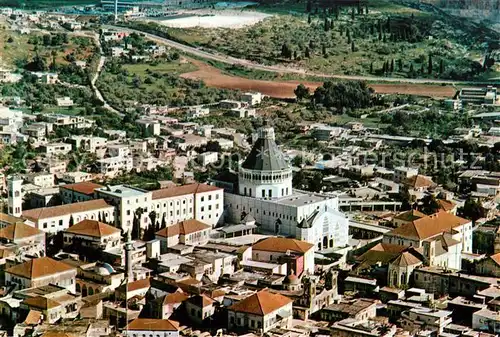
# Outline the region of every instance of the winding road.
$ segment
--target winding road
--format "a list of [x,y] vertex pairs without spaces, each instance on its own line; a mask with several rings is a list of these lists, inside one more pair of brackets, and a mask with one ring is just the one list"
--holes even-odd
[[[184,52],[191,55],[227,64],[244,66],[251,69],[278,73],[299,74],[297,75],[312,76],[322,78],[330,78],[348,80],[356,80],[380,82],[390,82],[416,84],[443,84],[447,85],[464,84],[479,84],[484,82],[469,82],[449,80],[431,79],[416,79],[402,78],[367,76],[345,75],[320,73],[308,71],[304,69],[292,68],[275,65],[265,65],[257,63],[244,59],[237,58],[212,51],[208,51],[190,46],[165,38],[138,30],[112,25],[107,25],[106,28],[111,28],[133,33],[141,34],[150,40],[166,45]],[[500,83],[500,81],[493,81],[489,84],[495,84]]]

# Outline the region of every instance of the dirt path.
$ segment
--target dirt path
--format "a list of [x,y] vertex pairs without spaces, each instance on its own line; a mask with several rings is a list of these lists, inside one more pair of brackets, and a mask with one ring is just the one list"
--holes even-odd
[[[257,91],[274,98],[295,98],[294,89],[301,83],[309,87],[312,91],[322,84],[321,82],[285,81],[277,81],[255,80],[224,74],[218,69],[198,60],[189,60],[199,68],[199,70],[192,72],[180,75],[184,78],[203,80],[207,86],[212,87],[230,89],[238,89],[244,91]],[[386,94],[408,94],[441,98],[450,98],[454,96],[456,90],[450,85],[443,86],[439,85],[396,83],[392,84],[369,84],[377,93]]]

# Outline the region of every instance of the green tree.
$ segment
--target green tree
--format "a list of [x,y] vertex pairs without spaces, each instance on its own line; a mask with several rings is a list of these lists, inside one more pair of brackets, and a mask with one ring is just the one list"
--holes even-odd
[[428,73],[429,75],[432,74],[433,70],[433,67],[432,56],[433,55],[429,54],[428,59]]
[[440,69],[439,67],[440,71],[439,69],[440,74],[443,74],[445,70],[444,60],[442,59],[440,59]]
[[474,199],[470,196],[465,202],[464,206],[461,210],[461,215],[466,218],[470,219],[474,222],[475,222],[479,219],[485,217],[486,214],[484,209],[479,201]]
[[311,24],[312,20],[312,18],[310,14],[308,16],[308,24]]
[[307,47],[306,46],[304,55],[306,58],[310,58],[310,52],[309,47]]
[[355,52],[356,50],[355,46],[355,42],[353,40],[351,43],[351,52]]
[[310,97],[310,92],[308,87],[307,87],[303,84],[299,84],[295,90],[294,91],[297,101],[302,101],[302,100]]

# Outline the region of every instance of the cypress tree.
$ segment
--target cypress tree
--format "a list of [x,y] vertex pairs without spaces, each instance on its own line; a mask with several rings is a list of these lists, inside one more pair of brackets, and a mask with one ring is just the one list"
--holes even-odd
[[327,32],[329,31],[330,27],[330,26],[328,18],[325,18],[324,25],[324,31]]
[[370,74],[373,74],[373,62],[371,62],[370,65]]
[[390,68],[390,72],[393,73],[394,71],[394,59],[391,60]]
[[445,70],[444,61],[442,58],[440,61],[440,74],[443,74]]
[[351,51],[354,52],[356,51],[355,46],[355,44],[353,40],[351,43]]
[[308,20],[308,24],[311,24],[312,20],[312,18],[310,14],[309,13]]
[[305,56],[306,58],[310,58],[310,52],[309,47],[306,47],[305,50]]
[[352,8],[351,15],[351,19],[354,20],[355,18],[355,12],[354,8]]
[[323,43],[322,48],[322,52],[324,57],[327,57],[327,50],[325,45]]
[[432,74],[433,71],[432,56],[433,55],[429,54],[428,59],[428,74]]
[[401,71],[399,72],[403,71],[403,64],[402,59],[398,59],[398,71]]
[[352,41],[350,31],[349,29],[346,29],[347,42],[349,45]]

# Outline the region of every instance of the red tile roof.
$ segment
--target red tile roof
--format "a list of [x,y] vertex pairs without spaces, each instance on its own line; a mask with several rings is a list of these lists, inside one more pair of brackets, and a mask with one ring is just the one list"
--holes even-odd
[[177,291],[176,292],[169,294],[165,295],[165,296],[163,300],[163,304],[174,304],[181,303],[188,299],[190,297],[183,292]]
[[179,324],[174,321],[163,319],[137,318],[127,325],[127,329],[137,331],[179,331]]
[[269,314],[287,305],[293,301],[289,298],[279,294],[270,293],[268,290],[264,289],[234,304],[228,308],[228,310],[252,314],[262,316]]
[[271,237],[262,240],[256,243],[252,246],[252,250],[256,250],[274,252],[280,252],[285,253],[288,251],[299,253],[305,253],[312,249],[314,245],[304,241],[288,238]]
[[417,189],[418,188],[428,188],[432,187],[436,185],[431,179],[422,175],[417,175],[407,179],[406,184],[413,188]]
[[22,215],[23,217],[33,221],[72,214],[73,213],[78,213],[95,210],[104,209],[112,206],[106,203],[105,199],[97,199],[81,202],[56,206],[39,208],[23,211]]
[[464,219],[449,213],[442,211],[416,220],[409,223],[404,224],[401,226],[388,232],[387,235],[419,240],[427,239],[445,232],[447,232],[456,227],[461,226],[470,222],[470,220]]
[[44,236],[44,232],[33,227],[22,223],[16,223],[0,229],[0,238],[11,240],[21,239],[43,234]]
[[109,236],[120,232],[120,230],[112,226],[103,223],[96,220],[85,219],[74,225],[65,230],[65,232],[74,234],[83,235],[101,238],[99,237]]
[[35,279],[56,274],[68,271],[75,271],[76,275],[76,269],[66,264],[52,259],[48,257],[42,257],[36,258],[9,268],[4,272],[29,279]]
[[91,182],[79,182],[81,183],[69,184],[60,186],[60,189],[65,189],[73,191],[81,194],[90,195],[88,196],[93,195],[95,189],[105,187],[102,185]]
[[215,191],[222,190],[222,189],[214,186],[205,184],[196,183],[192,184],[175,187],[168,188],[152,191],[152,200],[167,198],[184,195],[195,194]]
[[160,230],[155,234],[162,237],[171,237],[176,236],[180,234],[182,235],[186,235],[190,234],[209,229],[212,227],[202,222],[195,219],[186,220]]

